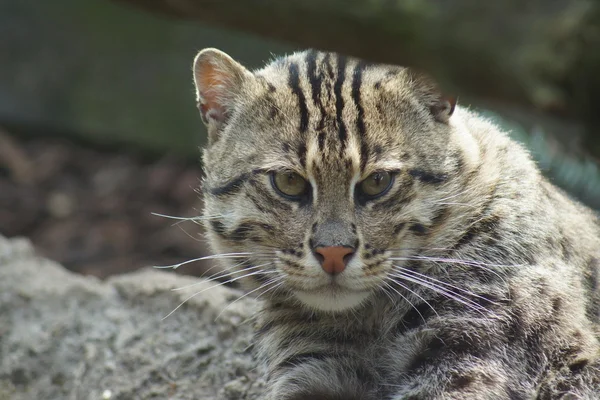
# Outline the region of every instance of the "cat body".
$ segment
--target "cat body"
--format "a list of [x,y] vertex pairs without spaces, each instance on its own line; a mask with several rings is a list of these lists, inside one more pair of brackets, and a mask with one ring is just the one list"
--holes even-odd
[[203,183],[207,235],[214,251],[224,257],[230,272],[265,303],[257,318],[256,349],[268,372],[267,400],[531,399],[600,399],[600,225],[597,215],[567,197],[543,177],[525,150],[490,122],[442,97],[430,81],[402,67],[371,64],[331,53],[306,51],[276,60],[263,69],[251,72],[219,50],[205,49],[196,58],[193,69],[200,111],[209,131],[209,143],[203,155],[206,176]]

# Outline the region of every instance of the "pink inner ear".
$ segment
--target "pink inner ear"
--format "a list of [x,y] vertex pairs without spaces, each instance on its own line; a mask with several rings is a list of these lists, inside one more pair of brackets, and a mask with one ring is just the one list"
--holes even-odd
[[224,97],[224,91],[226,91],[226,86],[229,82],[226,76],[223,76],[223,72],[217,70],[212,63],[208,62],[201,66],[197,76],[198,80],[197,82],[200,100],[199,109],[203,120],[207,123],[211,120],[218,122],[222,122],[225,120],[226,108],[222,101]]
[[199,110],[204,123],[208,123],[211,120],[218,122],[223,122],[225,118],[225,112],[224,108],[214,104],[212,106],[206,102],[205,104],[199,104]]

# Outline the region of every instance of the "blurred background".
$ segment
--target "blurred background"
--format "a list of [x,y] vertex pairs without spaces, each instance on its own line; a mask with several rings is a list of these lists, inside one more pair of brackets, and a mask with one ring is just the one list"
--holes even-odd
[[[600,45],[597,3],[524,1],[530,5],[525,12],[508,2],[507,10],[487,9],[473,1],[459,0],[451,11],[437,12],[446,3],[433,1],[421,10],[417,1],[409,10],[391,1],[307,0],[301,3],[248,1],[202,2],[198,1],[74,0],[0,0],[0,234],[10,237],[23,236],[30,238],[40,253],[77,272],[103,277],[145,266],[176,263],[209,254],[197,224],[158,217],[152,213],[181,217],[198,216],[203,205],[197,190],[201,173],[198,147],[204,144],[205,133],[195,106],[190,64],[196,52],[204,47],[218,47],[253,69],[275,57],[307,46],[337,50],[378,61],[405,63],[431,71],[447,90],[460,95],[459,104],[470,105],[495,120],[529,148],[547,176],[574,196],[600,211],[600,137],[598,133]],[[178,272],[200,275],[208,264],[189,264]],[[519,19],[504,18],[504,13],[518,11]],[[493,16],[493,25],[484,16]]]

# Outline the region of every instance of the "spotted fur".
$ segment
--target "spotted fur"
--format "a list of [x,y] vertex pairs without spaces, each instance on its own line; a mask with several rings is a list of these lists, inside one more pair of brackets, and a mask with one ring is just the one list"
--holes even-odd
[[[257,319],[256,348],[268,372],[267,400],[531,399],[600,399],[600,225],[597,215],[573,201],[543,177],[525,150],[490,122],[442,97],[431,82],[405,68],[373,64],[331,53],[306,51],[276,60],[264,68],[251,72],[217,49],[205,49],[195,58],[194,71],[199,107],[209,131],[209,144],[202,154],[206,175],[203,185],[208,237],[215,252],[231,254],[225,266],[265,303]],[[333,277],[323,272],[313,252],[316,245],[346,245],[357,250],[344,272]],[[310,192],[302,202],[284,198],[273,189],[269,173],[286,170],[298,173],[310,183]],[[357,195],[356,185],[376,170],[394,173],[393,188],[379,199],[365,199]]]

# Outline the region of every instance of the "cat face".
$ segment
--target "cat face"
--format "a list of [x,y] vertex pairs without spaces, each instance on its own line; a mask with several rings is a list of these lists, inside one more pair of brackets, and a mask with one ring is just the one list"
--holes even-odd
[[467,139],[458,137],[451,120],[455,104],[444,100],[430,83],[403,68],[368,64],[333,54],[308,51],[281,59],[256,72],[251,72],[218,50],[208,49],[199,53],[193,66],[200,113],[209,130],[209,144],[202,154],[206,175],[203,185],[207,234],[214,251],[223,255],[234,280],[240,279],[260,296],[282,296],[298,300],[304,306],[323,311],[339,311],[353,308],[388,286],[394,260],[417,254],[426,246],[433,246],[445,233],[439,226],[452,223],[452,213],[446,202],[459,187],[455,177],[464,175],[472,160],[465,159],[462,147],[470,145]]

